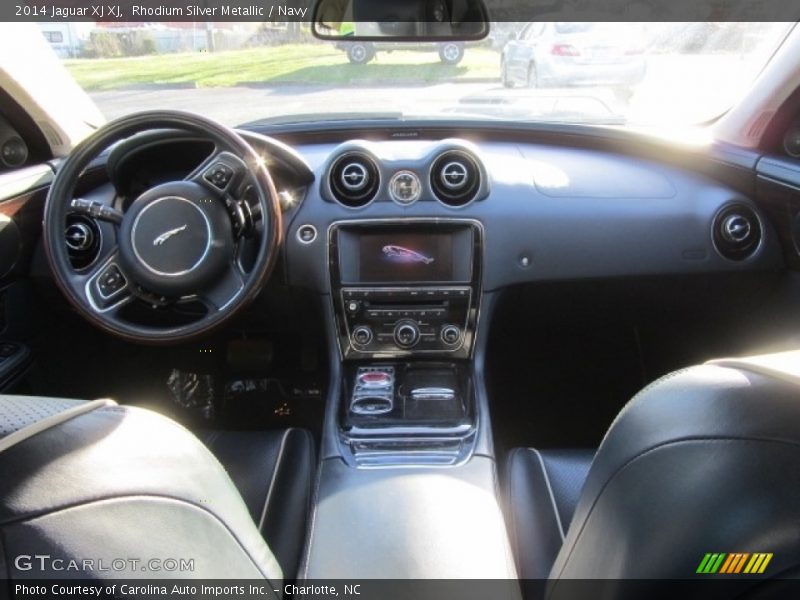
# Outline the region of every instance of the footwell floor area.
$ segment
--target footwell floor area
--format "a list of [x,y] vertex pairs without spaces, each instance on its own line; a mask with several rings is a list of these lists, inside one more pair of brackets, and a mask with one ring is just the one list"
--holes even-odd
[[647,384],[668,372],[721,356],[748,353],[754,338],[743,327],[742,314],[754,315],[758,310],[759,297],[712,278],[698,280],[574,283],[535,286],[508,291],[500,297],[492,320],[486,363],[487,383],[497,456],[516,446],[551,447],[596,447],[622,406]]
[[324,350],[315,340],[284,334],[257,336],[247,339],[219,336],[200,343],[166,347],[153,347],[130,344],[112,338],[77,320],[59,319],[57,330],[52,330],[34,349],[37,359],[20,392],[25,393],[85,399],[109,397],[122,404],[146,407],[171,417],[190,428],[264,429],[294,426],[308,428],[316,434],[321,430],[325,388],[327,377]]

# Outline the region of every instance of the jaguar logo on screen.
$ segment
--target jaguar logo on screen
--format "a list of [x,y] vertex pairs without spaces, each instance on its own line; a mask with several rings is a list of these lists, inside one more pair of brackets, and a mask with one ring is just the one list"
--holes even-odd
[[385,245],[382,249],[383,253],[387,259],[394,262],[407,263],[418,263],[429,264],[433,263],[435,259],[424,255],[418,252],[401,246],[393,245]]

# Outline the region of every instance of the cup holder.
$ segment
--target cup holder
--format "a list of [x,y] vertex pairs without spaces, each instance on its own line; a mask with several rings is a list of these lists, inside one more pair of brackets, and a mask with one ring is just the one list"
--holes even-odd
[[383,396],[373,396],[365,395],[354,399],[351,405],[351,411],[356,414],[363,415],[381,415],[391,412],[393,408],[393,402],[390,398]]

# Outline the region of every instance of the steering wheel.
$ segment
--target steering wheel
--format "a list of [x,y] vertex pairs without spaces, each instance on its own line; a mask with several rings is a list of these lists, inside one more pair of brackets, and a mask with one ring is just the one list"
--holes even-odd
[[[191,340],[222,326],[256,296],[268,278],[275,263],[282,235],[281,216],[277,193],[263,160],[237,132],[202,116],[180,111],[151,111],[130,115],[106,124],[75,148],[59,169],[48,193],[43,220],[44,248],[58,286],[82,316],[105,331],[130,341],[149,343],[171,343]],[[73,197],[80,174],[109,146],[133,135],[153,129],[173,129],[196,134],[215,143],[213,153],[185,179],[160,184],[142,193],[123,211],[103,203]],[[72,267],[64,233],[69,213],[81,213],[92,218],[113,223],[116,243],[84,273]],[[160,325],[165,319],[133,319],[128,313],[134,303],[156,308],[197,301],[205,308],[197,319],[188,323]],[[242,267],[239,253],[244,237],[258,229],[255,254],[247,271]],[[240,196],[246,186],[253,192],[258,204],[252,207]]]

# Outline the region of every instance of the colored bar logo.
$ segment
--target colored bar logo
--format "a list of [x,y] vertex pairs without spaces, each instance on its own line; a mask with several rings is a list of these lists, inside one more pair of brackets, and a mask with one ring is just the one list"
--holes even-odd
[[697,574],[763,574],[771,560],[774,553],[706,553],[696,571]]

